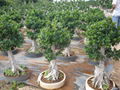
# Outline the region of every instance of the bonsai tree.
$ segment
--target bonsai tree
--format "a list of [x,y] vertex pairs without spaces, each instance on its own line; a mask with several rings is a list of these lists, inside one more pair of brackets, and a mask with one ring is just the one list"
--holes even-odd
[[98,61],[99,63],[99,64],[95,66],[94,76],[93,81],[93,85],[96,87],[101,88],[105,85],[107,84],[108,86],[110,83],[110,72],[106,72],[106,65],[107,61],[112,60],[110,59],[116,60],[114,59],[119,59],[120,57],[120,50],[118,50],[112,47],[120,42],[120,29],[118,29],[116,28],[114,22],[113,24],[111,18],[108,18],[104,20],[96,23],[90,26],[86,32],[86,36],[88,40],[88,41],[85,48],[87,53],[91,59],[95,60],[93,61]]
[[38,34],[39,33],[41,28],[44,26],[44,19],[43,12],[36,9],[31,9],[33,10],[30,10],[26,19],[26,25],[28,29],[27,32],[27,36],[32,39],[32,48],[30,49],[30,53],[31,52],[35,53],[38,48],[37,45],[36,41]]
[[[49,69],[48,70],[48,74],[45,76],[43,77],[49,80],[54,81],[58,79],[59,75],[59,73],[57,65],[55,61],[56,57],[64,47],[68,46],[70,42],[70,31],[65,28],[63,28],[61,27],[59,22],[54,21],[53,20],[49,26],[42,29],[41,30],[41,31],[38,36],[38,40],[39,44],[40,45],[43,50],[44,48],[44,54],[46,58],[50,63]],[[38,81],[39,83],[40,79],[41,76],[38,77]]]
[[16,65],[14,56],[13,55],[11,51],[12,50],[16,48],[16,47],[20,47],[21,46],[23,42],[23,38],[21,33],[19,31],[20,25],[13,20],[12,20],[10,15],[1,15],[0,18],[0,50],[3,51],[7,51],[8,52],[8,56],[11,62],[11,69],[14,74],[18,68],[19,69],[23,71],[24,70],[20,67]]

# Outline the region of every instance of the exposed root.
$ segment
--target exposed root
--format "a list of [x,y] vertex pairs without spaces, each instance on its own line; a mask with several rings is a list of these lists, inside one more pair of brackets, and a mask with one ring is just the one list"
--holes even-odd
[[[48,80],[54,81],[58,79],[59,77],[59,73],[57,65],[55,61],[56,60],[52,60],[50,63],[48,71],[48,75],[43,77],[46,78]],[[40,73],[37,80],[38,84],[40,82],[42,75],[42,73]]]
[[59,77],[59,73],[57,65],[55,60],[52,60],[50,63],[48,73],[48,75],[44,77],[47,78],[48,80],[52,80],[53,81],[58,79]]
[[102,61],[98,64],[100,65],[95,66],[94,76],[93,81],[93,85],[96,87],[98,87],[102,89],[103,85],[105,84],[109,85],[110,82],[109,81],[111,74],[105,71],[105,69],[104,60],[102,63]]
[[101,63],[97,66],[95,66],[94,76],[93,80],[93,84],[95,85],[95,87],[99,86],[97,87],[102,88],[103,83],[104,71],[104,65],[105,64]]
[[11,51],[8,51],[8,56],[11,62],[11,69],[14,74],[17,70],[25,71],[22,69],[22,68],[15,63],[15,59]]

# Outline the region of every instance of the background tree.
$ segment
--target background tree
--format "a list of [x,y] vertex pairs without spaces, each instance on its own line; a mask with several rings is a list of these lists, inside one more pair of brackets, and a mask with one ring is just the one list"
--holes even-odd
[[7,4],[6,0],[0,0],[0,7],[6,5],[7,5]]
[[45,26],[45,21],[44,17],[45,17],[43,13],[44,12],[38,9],[31,9],[28,14],[27,18],[26,19],[26,23],[25,23],[28,29],[27,30],[27,35],[30,39],[31,37],[32,43],[32,47],[30,51],[33,52],[34,52],[38,49],[37,46],[37,42],[36,41],[38,34],[39,33],[41,28],[43,28],[44,24]]
[[105,17],[104,13],[102,12],[104,11],[102,11],[98,8],[93,9],[91,8],[89,9],[85,12],[81,12],[79,16],[79,20],[78,18],[79,22],[79,29],[82,30],[86,31],[88,26],[89,26],[96,22],[103,20]]
[[111,8],[112,6],[112,0],[96,0],[97,3],[103,8]]

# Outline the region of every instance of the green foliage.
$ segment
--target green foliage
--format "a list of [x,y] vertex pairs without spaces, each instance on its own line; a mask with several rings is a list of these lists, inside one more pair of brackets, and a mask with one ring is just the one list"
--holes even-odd
[[22,22],[22,16],[19,10],[14,9],[11,7],[5,7],[0,9],[3,9],[1,10],[0,11],[0,16],[4,16],[8,15],[10,17],[8,18],[14,21],[19,24],[22,24],[21,20]]
[[0,7],[5,6],[9,6],[15,3],[16,0],[0,0]]
[[18,23],[19,24],[21,24],[21,21],[22,17],[19,12],[20,11],[14,10],[16,9],[12,9],[6,14],[8,14],[10,19]]
[[109,85],[108,84],[104,84],[103,86],[103,90],[109,90]]
[[90,0],[86,2],[89,6],[93,6],[98,7],[99,5],[99,3],[95,0]]
[[59,26],[59,23],[55,21],[52,21],[50,25],[47,27],[43,28],[39,34],[38,39],[39,45],[40,45],[43,50],[44,48],[44,53],[46,58],[50,61],[50,60],[55,59],[55,58],[57,54],[58,53],[54,53],[56,52],[52,49],[53,45],[56,49],[56,47],[59,47],[59,49],[62,49],[67,46],[70,42],[70,38],[71,38],[69,30],[65,29],[67,28],[61,28],[63,27]]
[[23,38],[21,33],[19,31],[20,25],[18,24],[13,20],[11,18],[9,15],[4,15],[0,16],[0,50],[5,51],[12,50],[16,47],[20,47],[23,42]]
[[30,2],[35,3],[39,0],[17,0],[17,2],[22,3],[27,3],[25,4],[30,3],[32,3]]
[[104,20],[96,23],[90,26],[86,32],[86,36],[89,41],[88,45],[86,45],[86,51],[88,54],[90,58],[97,60],[103,60],[103,58],[106,58],[101,54],[100,50],[102,47],[105,48],[105,53],[106,57],[111,58],[109,57],[119,59],[120,57],[120,50],[116,50],[115,47],[113,51],[111,47],[112,46],[113,46],[119,43],[120,41],[120,29],[118,29],[116,28],[114,23],[111,22],[113,21],[109,18],[108,18]]
[[65,1],[61,2],[63,1],[56,3],[55,3],[54,7],[56,7],[55,10],[57,8],[58,11],[62,11],[65,10],[63,11],[68,10],[80,10],[84,11],[88,9],[89,7],[89,3],[88,5],[85,1],[79,0],[77,1],[73,2],[75,1],[67,2],[63,2]]
[[40,31],[40,30],[45,24],[45,20],[44,22],[45,18],[44,20],[44,13],[43,15],[44,12],[38,9],[31,9],[28,14],[26,21],[26,25],[28,29],[27,32],[28,37],[34,40],[36,40],[37,36]]
[[112,8],[112,0],[96,0],[96,1],[101,7],[106,8]]
[[100,7],[99,6],[105,9],[109,9],[112,8],[112,0],[90,0],[88,1],[87,2],[88,6],[91,5],[96,7]]
[[17,76],[17,73],[14,73],[10,70],[12,69],[6,69],[4,72],[5,75],[10,76]]
[[44,73],[44,76],[47,76],[49,73],[47,69]]
[[20,65],[21,68],[25,70],[26,68],[27,70],[27,67],[23,65]]
[[25,83],[13,81],[11,84],[10,90],[18,90],[18,87],[21,88],[25,86]]
[[[14,74],[11,70],[11,68],[7,68],[9,69],[4,70],[4,74],[7,76],[17,76],[26,75],[27,73],[28,72],[24,71],[17,70]],[[26,70],[28,68],[26,67],[22,65],[23,66],[19,66],[23,69]]]
[[77,10],[71,10],[73,11],[69,10],[65,10],[67,11],[59,11],[51,12],[47,15],[48,17],[48,19],[52,21],[54,19],[61,23],[63,27],[68,29],[69,31],[70,29],[71,34],[74,34],[74,29],[78,26],[79,22],[78,24],[79,13],[81,13]]
[[17,87],[17,83],[16,82],[12,82],[12,84],[10,90],[18,90]]
[[0,0],[0,7],[6,5],[7,5],[7,4],[6,0]]
[[92,25],[92,24],[102,20],[105,18],[103,11],[99,10],[101,9],[95,8],[97,9],[90,9],[92,8],[88,9],[86,12],[82,12],[79,17],[79,28],[82,30],[86,31],[88,26]]

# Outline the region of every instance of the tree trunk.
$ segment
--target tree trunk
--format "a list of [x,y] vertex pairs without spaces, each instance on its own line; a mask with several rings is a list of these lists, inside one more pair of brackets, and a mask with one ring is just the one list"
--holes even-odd
[[105,71],[105,69],[107,65],[108,59],[105,54],[105,48],[103,47],[101,47],[100,52],[102,54],[104,58],[103,60],[99,62],[99,65],[97,65],[96,64],[94,73],[93,84],[96,86],[94,87],[98,87],[102,89],[102,87],[104,84],[108,84],[109,86],[110,80],[109,82],[110,74],[110,73]]
[[59,72],[58,67],[55,60],[52,60],[50,63],[48,71],[48,75],[44,77],[47,78],[49,80],[54,80],[52,81],[57,80],[58,80],[59,76]]
[[70,47],[66,47],[68,48],[64,48],[66,49],[61,53],[65,54],[63,55],[67,57],[68,56],[69,58],[70,54]]
[[87,45],[89,44],[89,39],[85,37],[84,40],[84,44]]
[[105,84],[109,85],[110,81],[109,82],[110,74],[110,73],[105,71],[105,62],[104,61],[100,61],[99,65],[97,65],[96,64],[94,73],[93,84],[96,86],[94,87],[98,87],[102,89],[102,86]]
[[12,52],[13,51],[8,51],[8,56],[11,62],[11,69],[14,74],[16,71],[15,63],[14,60],[15,60],[13,55]]
[[94,83],[95,87],[99,86],[97,87],[102,88],[103,82],[104,69],[105,67],[104,66],[104,62],[100,62],[98,66],[97,64],[95,67],[94,74],[93,85]]
[[37,48],[37,42],[34,40],[32,40],[32,46],[30,50],[30,52],[36,52]]
[[[58,80],[59,76],[59,71],[55,60],[52,60],[50,63],[48,71],[48,75],[43,77],[46,78],[46,79],[54,81],[54,80]],[[40,82],[41,76],[42,78],[42,73],[40,73],[38,77],[37,82]]]

